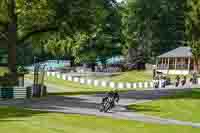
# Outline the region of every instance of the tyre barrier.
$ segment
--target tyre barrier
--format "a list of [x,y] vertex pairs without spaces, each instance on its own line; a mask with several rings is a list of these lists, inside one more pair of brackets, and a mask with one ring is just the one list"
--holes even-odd
[[3,99],[22,99],[31,98],[32,96],[32,88],[28,88],[27,86],[27,88],[23,87],[0,87],[0,98]]

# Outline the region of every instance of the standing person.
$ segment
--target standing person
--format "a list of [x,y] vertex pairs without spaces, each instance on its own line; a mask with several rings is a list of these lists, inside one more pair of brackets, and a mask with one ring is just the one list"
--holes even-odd
[[187,80],[186,76],[184,76],[182,81],[181,82],[182,86],[184,86],[185,85]]
[[180,83],[180,76],[178,74],[176,77],[176,81],[175,86],[178,87]]
[[159,78],[160,77],[156,76],[153,81],[154,85],[154,88],[159,88]]
[[190,88],[193,84],[193,78],[190,78]]
[[197,84],[197,75],[195,71],[193,74],[193,84]]

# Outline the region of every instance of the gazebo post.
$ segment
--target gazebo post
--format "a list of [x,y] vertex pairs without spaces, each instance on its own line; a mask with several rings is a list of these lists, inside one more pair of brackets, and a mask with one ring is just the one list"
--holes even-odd
[[169,71],[170,59],[170,58],[168,58],[168,69]]
[[177,68],[177,58],[175,58],[175,71]]

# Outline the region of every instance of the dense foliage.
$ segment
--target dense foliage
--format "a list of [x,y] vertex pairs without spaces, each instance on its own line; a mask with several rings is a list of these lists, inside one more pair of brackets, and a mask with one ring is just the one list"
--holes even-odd
[[71,59],[74,63],[86,63],[93,64],[98,60],[105,64],[107,59],[115,55],[124,54],[127,58],[127,62],[134,63],[154,63],[156,56],[162,53],[180,46],[189,45],[192,47],[195,58],[200,58],[200,25],[200,0],[125,0],[121,3],[118,3],[114,0],[86,0],[62,0],[0,0],[0,27],[1,35],[8,40],[9,46],[13,46],[11,50],[15,49],[14,44],[17,44],[20,58],[24,57],[23,62],[17,61],[21,64],[31,63],[34,55],[38,56],[44,59],[54,58],[58,59],[59,58]]

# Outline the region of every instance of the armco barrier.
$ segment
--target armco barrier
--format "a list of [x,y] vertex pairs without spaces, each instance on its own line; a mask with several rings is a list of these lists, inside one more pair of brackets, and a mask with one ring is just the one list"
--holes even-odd
[[[144,82],[134,83],[125,83],[121,82],[117,83],[111,81],[95,80],[83,78],[81,78],[69,76],[66,74],[62,74],[55,72],[47,72],[47,76],[53,76],[60,79],[71,81],[82,84],[93,85],[97,87],[102,87],[117,88],[121,89],[125,88],[129,89],[134,88],[134,89],[139,88],[153,88],[153,82],[146,82],[142,83]],[[200,78],[199,81],[200,83]]]
[[27,93],[28,93],[26,89],[27,88],[15,88],[14,91],[14,98],[17,99],[25,99],[27,97]]

